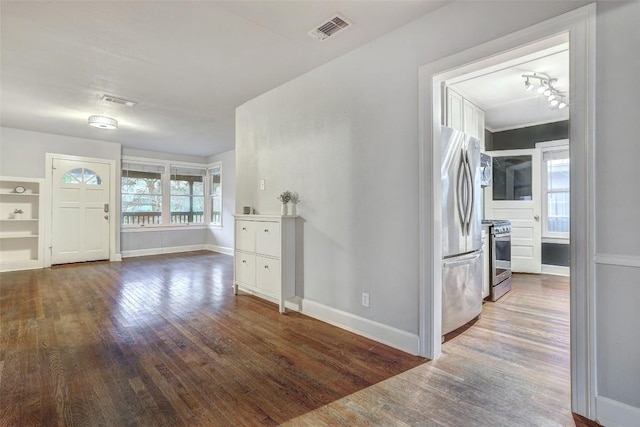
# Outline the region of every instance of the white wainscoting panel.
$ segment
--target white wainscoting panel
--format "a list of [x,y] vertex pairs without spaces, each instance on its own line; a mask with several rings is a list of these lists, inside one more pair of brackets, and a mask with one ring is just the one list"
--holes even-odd
[[638,256],[615,255],[607,254],[595,254],[595,264],[602,264],[618,266],[632,267],[636,267],[640,268],[640,257]]

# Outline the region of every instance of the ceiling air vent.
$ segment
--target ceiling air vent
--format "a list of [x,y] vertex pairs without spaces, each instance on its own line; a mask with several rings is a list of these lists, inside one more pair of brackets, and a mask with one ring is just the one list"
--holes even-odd
[[101,101],[107,102],[115,104],[122,105],[132,108],[136,106],[137,102],[105,94],[101,97]]
[[309,32],[308,34],[321,41],[323,41],[332,36],[353,25],[352,23],[342,16],[337,15],[321,24],[316,28]]

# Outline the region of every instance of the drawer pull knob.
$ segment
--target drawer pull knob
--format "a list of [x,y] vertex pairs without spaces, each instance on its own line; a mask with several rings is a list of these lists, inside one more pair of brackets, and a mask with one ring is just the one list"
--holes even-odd
[[264,266],[265,269],[269,269],[269,266],[267,265]]
[[245,231],[247,230],[246,227],[243,227],[242,230]]
[[243,263],[246,264],[246,260],[242,260]]
[[270,230],[266,229],[265,228],[264,232],[268,232]]

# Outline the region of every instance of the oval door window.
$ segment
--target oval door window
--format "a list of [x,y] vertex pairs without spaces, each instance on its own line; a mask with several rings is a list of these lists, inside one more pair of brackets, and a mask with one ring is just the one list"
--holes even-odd
[[64,183],[71,184],[78,184],[83,183],[89,185],[102,185],[102,178],[93,171],[89,169],[85,168],[76,168],[69,171],[63,175],[62,180]]

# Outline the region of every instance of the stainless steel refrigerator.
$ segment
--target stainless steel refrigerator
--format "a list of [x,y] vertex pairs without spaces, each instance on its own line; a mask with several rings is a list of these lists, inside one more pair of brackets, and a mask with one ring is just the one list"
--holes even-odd
[[458,131],[442,126],[442,140],[441,174],[442,184],[442,253],[443,257],[442,284],[442,331],[443,335],[456,329],[478,316],[482,310],[482,278],[483,258],[481,233],[482,207],[481,200],[480,142],[476,139]]

